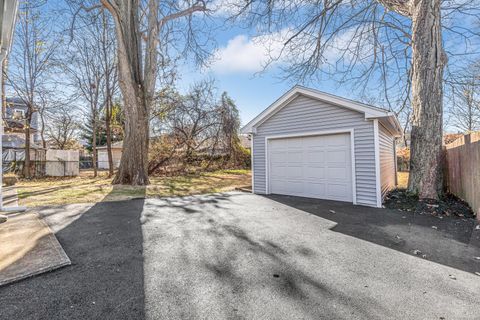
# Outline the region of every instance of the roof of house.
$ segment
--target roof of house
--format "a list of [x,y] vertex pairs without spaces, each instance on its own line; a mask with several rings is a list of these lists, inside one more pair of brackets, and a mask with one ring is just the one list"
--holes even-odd
[[[25,147],[25,139],[17,135],[13,134],[6,134],[2,135],[2,148],[20,149],[24,149]],[[31,142],[30,147],[32,149],[42,149],[42,147]]]
[[359,112],[364,113],[366,119],[381,119],[390,125],[393,130],[393,134],[400,137],[402,133],[402,128],[396,116],[393,112],[356,101],[327,93],[317,90],[296,85],[277,100],[248,123],[241,129],[241,133],[255,133],[256,127],[260,125],[268,119],[294,99],[300,95],[308,97]]
[[[117,141],[119,142],[112,143],[111,148],[114,149],[123,149],[123,141]],[[107,148],[106,144],[105,146],[100,146],[95,149],[99,150],[107,149]]]

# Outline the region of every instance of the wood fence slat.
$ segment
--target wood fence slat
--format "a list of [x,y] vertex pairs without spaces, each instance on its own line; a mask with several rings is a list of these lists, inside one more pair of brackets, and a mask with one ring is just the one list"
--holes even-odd
[[446,178],[448,191],[454,194],[469,203],[476,214],[480,218],[480,132],[475,132],[464,136],[447,145],[446,146]]

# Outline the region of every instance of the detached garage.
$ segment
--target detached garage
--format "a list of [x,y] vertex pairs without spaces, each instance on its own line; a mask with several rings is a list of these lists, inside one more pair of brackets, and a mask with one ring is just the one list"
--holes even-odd
[[351,202],[355,204],[380,207],[385,194],[396,185],[395,138],[400,137],[402,131],[398,121],[394,114],[385,110],[308,88],[296,86],[281,97],[244,127],[242,133],[251,134],[252,152],[252,184],[253,192],[259,194],[280,194]]

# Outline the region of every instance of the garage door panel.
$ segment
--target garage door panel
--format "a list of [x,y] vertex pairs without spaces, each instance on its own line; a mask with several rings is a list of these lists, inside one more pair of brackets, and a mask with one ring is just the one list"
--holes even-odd
[[323,150],[309,150],[305,152],[305,160],[309,163],[321,164],[322,166],[325,161],[325,151]]
[[286,163],[285,152],[283,152],[275,151],[271,153],[269,157],[271,158],[271,163],[274,164],[281,165],[282,163]]
[[330,146],[335,146],[333,147],[340,146],[344,146],[348,144],[349,142],[348,140],[347,142],[348,136],[346,135],[339,134],[337,135],[330,135],[325,137],[328,137],[324,140],[326,141],[325,145]]
[[349,179],[350,174],[347,172],[346,173],[345,167],[343,168],[328,168],[327,179],[329,179],[331,181],[335,181],[339,180],[346,181]]
[[338,184],[330,183],[327,188],[327,195],[331,198],[339,199],[343,199],[349,196],[349,191],[351,187],[352,186],[348,186],[345,184]]
[[308,191],[307,194],[309,197],[318,198],[324,198],[326,195],[326,187],[327,189],[326,183],[307,182],[305,185],[306,185]]
[[298,166],[290,166],[286,168],[284,174],[288,180],[296,180],[294,179],[302,180],[303,176],[303,168],[300,163],[300,165]]
[[284,166],[273,166],[272,164],[270,174],[272,179],[274,179],[284,177],[284,173],[286,169],[286,167]]
[[352,201],[352,188],[350,142],[350,134],[337,134],[333,135],[314,136],[280,139],[273,139],[268,141],[269,189],[270,193],[284,194],[298,196],[348,201]]
[[325,179],[325,168],[323,167],[308,167],[308,170],[306,170],[305,178],[308,180],[316,180]]
[[273,186],[271,193],[275,193],[282,194],[297,195],[301,195],[304,191],[303,185],[303,181],[290,180],[286,180],[281,179],[277,180],[273,180],[272,186]]
[[[301,149],[294,152],[293,152],[289,150],[287,154],[289,163],[302,165],[304,160],[302,151]],[[285,157],[285,153],[283,156]]]
[[329,150],[326,152],[326,156],[327,162],[331,163],[335,163],[339,162],[346,163],[347,161],[347,152],[344,148],[343,150]]

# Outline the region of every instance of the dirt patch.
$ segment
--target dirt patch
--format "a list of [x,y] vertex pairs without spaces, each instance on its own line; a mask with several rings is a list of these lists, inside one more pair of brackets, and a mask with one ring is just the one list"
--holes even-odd
[[418,214],[422,214],[443,217],[475,218],[474,212],[466,202],[451,194],[446,194],[439,200],[425,199],[421,200],[416,196],[410,194],[401,188],[390,192],[385,198],[384,204],[386,208],[410,212]]

